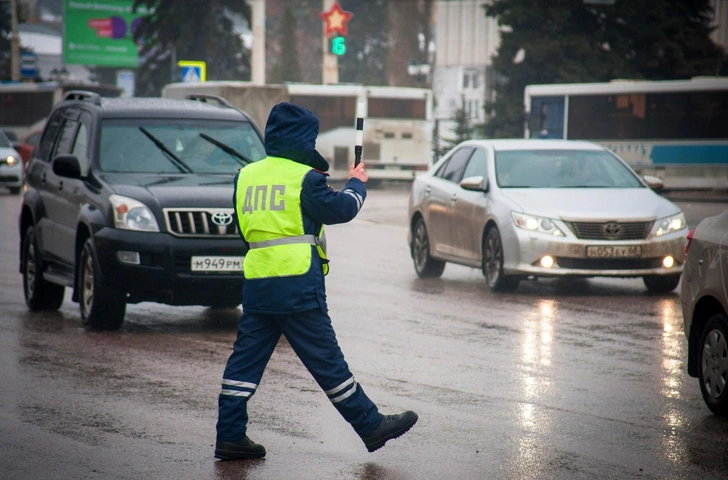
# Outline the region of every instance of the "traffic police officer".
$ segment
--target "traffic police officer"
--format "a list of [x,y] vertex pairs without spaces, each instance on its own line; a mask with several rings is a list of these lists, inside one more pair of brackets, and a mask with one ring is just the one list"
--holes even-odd
[[351,373],[338,344],[328,313],[323,276],[328,272],[328,262],[322,241],[324,224],[344,223],[353,219],[361,208],[366,196],[365,184],[367,177],[362,164],[350,168],[348,182],[340,193],[328,186],[325,172],[329,165],[314,148],[319,129],[319,119],[303,107],[281,102],[271,110],[265,129],[266,158],[242,168],[235,179],[234,205],[239,231],[250,249],[244,260],[243,312],[240,319],[237,337],[224,372],[219,400],[215,457],[223,460],[259,458],[265,456],[267,450],[247,437],[247,403],[257,390],[266,366],[282,334],[335,407],[361,438],[370,453],[381,447],[389,440],[403,434],[415,424],[418,415],[410,411],[395,415],[382,415]]

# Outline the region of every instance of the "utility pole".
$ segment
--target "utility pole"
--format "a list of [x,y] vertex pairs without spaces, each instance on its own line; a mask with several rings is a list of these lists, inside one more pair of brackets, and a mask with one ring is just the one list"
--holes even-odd
[[[322,84],[336,84],[339,82],[338,67],[338,56],[329,51],[329,39],[324,33],[323,37],[322,48],[323,53],[322,68]],[[323,0],[323,11],[330,11],[336,0]],[[325,33],[326,28],[324,25],[323,29]]]
[[260,85],[265,84],[265,65],[266,61],[265,56],[265,0],[253,0],[249,2],[252,10],[252,17],[253,47],[251,62],[251,79],[252,83]]
[[11,80],[15,82],[20,81],[20,40],[18,28],[18,9],[17,0],[10,0],[11,4]]

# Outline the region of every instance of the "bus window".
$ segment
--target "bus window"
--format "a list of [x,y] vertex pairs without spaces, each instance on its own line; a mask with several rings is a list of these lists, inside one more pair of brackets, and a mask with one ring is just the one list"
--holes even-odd
[[319,118],[320,124],[320,132],[324,132],[330,130],[343,126],[349,127],[354,125],[356,120],[356,97],[326,96],[328,95],[291,95],[290,102],[303,107],[315,114]]
[[693,129],[693,138],[728,139],[728,92],[724,91],[711,91],[709,92],[698,92],[690,94],[691,121]]
[[420,99],[382,98],[368,97],[368,116],[374,118],[394,118],[417,119],[426,119],[426,101],[424,98]]
[[647,138],[647,127],[645,119],[645,94],[620,95],[610,94],[608,95],[582,95],[569,97],[569,124],[567,138],[572,139],[600,140],[609,139],[642,139]]
[[557,97],[535,97],[532,99],[529,120],[529,134],[530,138],[563,138],[564,112],[564,96]]

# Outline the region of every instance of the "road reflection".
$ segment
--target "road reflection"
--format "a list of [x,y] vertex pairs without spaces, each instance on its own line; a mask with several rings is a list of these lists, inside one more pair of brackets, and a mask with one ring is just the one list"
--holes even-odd
[[[662,324],[662,361],[661,388],[660,393],[665,397],[676,400],[681,399],[681,392],[686,375],[683,358],[685,351],[683,345],[685,341],[682,326],[682,314],[675,299],[664,298],[657,303],[657,309],[660,315],[659,319]],[[665,404],[666,409],[662,414],[662,418],[665,428],[661,442],[664,449],[664,457],[674,463],[685,463],[688,454],[685,429],[688,425],[688,419],[683,409],[678,409],[675,405]]]
[[542,371],[550,369],[552,357],[553,326],[557,313],[557,302],[551,299],[541,299],[536,302],[535,308],[527,313],[523,325],[523,335],[520,359],[523,365],[522,384],[522,396],[524,400],[519,406],[518,419],[521,429],[521,435],[517,442],[517,453],[514,459],[513,470],[518,478],[532,478],[535,472],[539,472],[543,449],[540,439],[551,430],[551,417],[538,405],[538,401],[543,399],[552,386],[550,379],[552,374]]

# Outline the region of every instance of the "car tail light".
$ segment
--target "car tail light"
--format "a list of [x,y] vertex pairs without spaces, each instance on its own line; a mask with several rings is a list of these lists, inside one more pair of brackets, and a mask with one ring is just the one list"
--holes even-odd
[[684,257],[686,260],[688,253],[688,251],[692,241],[694,234],[695,230],[691,229],[688,233],[686,239],[684,250]]

